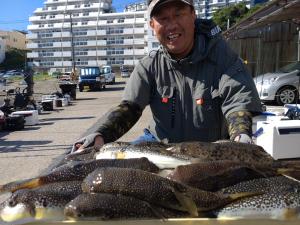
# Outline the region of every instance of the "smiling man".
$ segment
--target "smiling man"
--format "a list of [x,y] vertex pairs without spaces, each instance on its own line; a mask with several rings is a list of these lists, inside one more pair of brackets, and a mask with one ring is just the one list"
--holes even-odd
[[161,141],[168,142],[201,141],[211,142],[227,138],[236,141],[251,143],[252,125],[252,116],[261,112],[261,104],[252,78],[247,72],[243,63],[235,52],[231,50],[221,36],[219,27],[209,20],[197,19],[192,0],[150,0],[148,4],[149,22],[154,34],[161,45],[159,49],[151,52],[137,64],[127,83],[121,103],[98,121],[96,132],[89,135],[76,142],[73,147],[73,151],[81,150],[91,145],[99,148],[105,143],[115,141],[128,131],[139,119],[145,107],[149,104],[153,115],[148,127],[145,132],[137,141]]

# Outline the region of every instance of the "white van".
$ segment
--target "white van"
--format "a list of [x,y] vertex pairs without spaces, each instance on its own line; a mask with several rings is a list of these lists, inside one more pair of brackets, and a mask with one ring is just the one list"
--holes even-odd
[[101,75],[102,73],[105,77],[105,80],[106,84],[114,84],[115,82],[115,74],[112,69],[111,66],[107,65],[106,66],[102,66],[101,69]]

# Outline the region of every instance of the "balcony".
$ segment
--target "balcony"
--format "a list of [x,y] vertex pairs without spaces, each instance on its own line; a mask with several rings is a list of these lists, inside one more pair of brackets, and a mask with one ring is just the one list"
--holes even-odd
[[44,11],[43,8],[38,8],[33,12],[36,13],[40,13]]
[[69,47],[71,47],[71,42],[54,42],[53,45],[54,48]]
[[38,58],[39,56],[37,52],[29,52],[31,53],[27,53],[27,58]]
[[145,33],[145,29],[143,28],[125,28],[124,30],[124,34],[144,34]]
[[27,49],[34,49],[38,48],[38,43],[28,43],[26,46]]
[[33,39],[37,39],[38,37],[37,33],[28,33],[30,34],[26,34],[26,39],[32,40]]
[[130,66],[134,66],[137,62],[138,64],[138,60],[126,60],[125,58],[124,63],[124,65]]
[[70,61],[54,61],[54,66],[59,67],[71,67],[72,66],[72,62]]
[[[87,30],[87,35],[90,36],[96,36],[96,31],[94,30],[89,30],[88,32]],[[98,30],[97,33],[98,36],[102,36],[106,35],[106,30]]]
[[69,51],[65,51],[63,52],[54,52],[53,58],[54,57],[71,57],[71,52]]
[[53,34],[53,38],[70,37],[71,37],[71,36],[70,32],[54,32]]

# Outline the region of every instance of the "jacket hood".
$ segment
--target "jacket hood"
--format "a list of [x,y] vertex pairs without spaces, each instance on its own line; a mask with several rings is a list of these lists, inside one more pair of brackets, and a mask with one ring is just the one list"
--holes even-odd
[[221,30],[218,25],[215,24],[212,20],[204,19],[196,19],[195,22],[195,33],[194,44],[192,52],[185,58],[178,60],[172,59],[171,55],[168,53],[167,49],[162,46],[160,47],[159,51],[162,51],[163,55],[169,60],[173,63],[181,63],[179,64],[187,63],[191,63],[193,64],[198,62],[206,58],[211,49],[217,42],[221,37]]

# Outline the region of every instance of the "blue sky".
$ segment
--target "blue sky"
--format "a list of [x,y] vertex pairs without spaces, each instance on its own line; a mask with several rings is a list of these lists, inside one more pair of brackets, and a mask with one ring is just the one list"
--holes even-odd
[[[0,15],[0,30],[27,30],[27,25],[29,24],[28,20],[30,15],[32,15],[33,11],[37,8],[43,7],[43,2],[44,4],[45,0],[1,0],[0,3],[1,10]],[[117,9],[117,13],[123,11],[124,6],[129,3],[138,2],[138,0],[113,0],[113,6]]]

